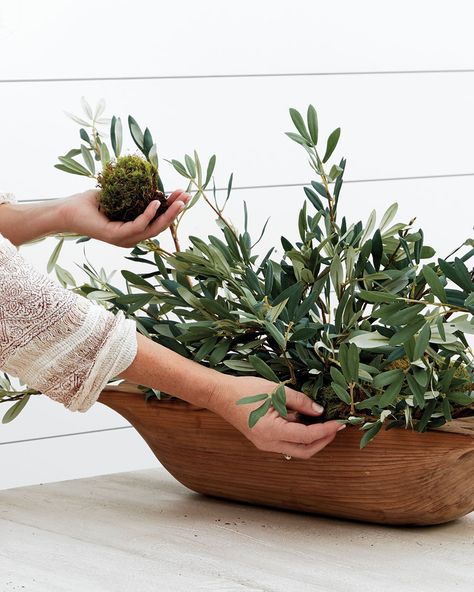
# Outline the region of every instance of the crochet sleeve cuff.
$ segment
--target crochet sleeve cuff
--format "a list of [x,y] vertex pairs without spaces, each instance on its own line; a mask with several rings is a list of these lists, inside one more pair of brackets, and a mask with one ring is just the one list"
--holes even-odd
[[30,387],[36,389],[62,404],[71,411],[85,412],[95,403],[105,385],[131,365],[137,353],[136,327],[133,320],[125,318],[122,311],[115,315],[101,306],[65,289],[32,267],[9,241],[0,235],[0,368],[24,381]]

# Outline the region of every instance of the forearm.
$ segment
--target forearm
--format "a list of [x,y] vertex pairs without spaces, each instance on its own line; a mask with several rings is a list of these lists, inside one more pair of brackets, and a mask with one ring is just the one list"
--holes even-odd
[[18,246],[34,239],[53,234],[66,231],[63,219],[63,198],[51,201],[36,203],[4,203],[0,205],[0,234],[7,238],[16,246]]
[[231,382],[233,378],[189,360],[137,333],[138,351],[133,363],[119,376],[134,383],[154,388],[175,396],[195,405],[217,411],[226,403],[222,399],[226,381]]

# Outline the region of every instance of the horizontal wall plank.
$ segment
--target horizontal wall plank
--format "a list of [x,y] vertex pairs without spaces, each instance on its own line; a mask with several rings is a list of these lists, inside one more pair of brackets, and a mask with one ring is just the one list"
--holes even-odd
[[[327,135],[337,126],[342,126],[341,140],[334,157],[348,157],[347,179],[370,179],[473,172],[474,126],[472,107],[474,100],[474,74],[451,76],[449,85],[438,75],[415,78],[406,76],[398,78],[339,77],[329,83],[307,78],[295,79],[289,83],[282,79],[266,79],[87,83],[36,85],[34,94],[25,87],[8,85],[2,88],[0,160],[3,164],[1,181],[3,189],[16,192],[20,198],[51,197],[94,185],[92,181],[63,173],[53,168],[59,154],[78,144],[78,126],[64,116],[63,109],[78,112],[80,95],[84,94],[94,102],[104,95],[109,101],[108,113],[126,116],[131,112],[141,124],[149,126],[157,142],[162,161],[161,172],[167,189],[183,186],[184,182],[164,159],[179,158],[196,148],[204,160],[216,152],[218,159],[215,174],[217,186],[226,186],[228,175],[234,171],[236,186],[275,185],[307,182],[312,177],[304,150],[286,137],[283,133],[292,129],[287,107],[294,106],[304,111],[311,101],[318,108],[321,128],[321,151],[324,152]],[[135,146],[127,136],[127,148],[133,152]]]
[[58,481],[160,466],[158,461],[140,435],[133,429],[122,430],[77,436],[7,445],[0,447],[0,490],[28,485]]
[[340,0],[337,5],[321,0],[301,0],[290,7],[284,0],[243,0],[218,3],[212,0],[168,2],[136,0],[132,6],[125,0],[82,0],[80,8],[70,0],[44,0],[40,3],[29,0],[1,3],[0,52],[5,57],[0,64],[0,78],[95,76],[262,73],[440,69],[445,68],[472,68],[471,26],[473,10],[470,0],[452,0],[447,11],[445,3],[438,0],[412,2],[408,0],[382,4],[374,0]]

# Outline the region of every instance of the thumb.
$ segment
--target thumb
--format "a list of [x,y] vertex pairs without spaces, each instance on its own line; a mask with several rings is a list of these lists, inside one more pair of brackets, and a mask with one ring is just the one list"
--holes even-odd
[[311,400],[308,396],[300,392],[294,390],[287,387],[285,391],[286,393],[286,403],[287,407],[306,415],[318,416],[322,414],[325,408]]

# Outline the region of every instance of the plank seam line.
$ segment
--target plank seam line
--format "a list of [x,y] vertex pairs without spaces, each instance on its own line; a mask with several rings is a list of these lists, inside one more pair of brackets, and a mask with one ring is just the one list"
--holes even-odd
[[200,79],[278,78],[279,77],[321,77],[344,76],[415,75],[444,74],[469,74],[474,73],[474,68],[464,68],[460,69],[434,69],[400,70],[346,71],[323,72],[249,73],[221,74],[199,74],[165,75],[98,76],[90,77],[83,76],[71,77],[18,78],[12,78],[0,79],[1,84],[29,83],[85,82],[130,81],[175,80]]
[[[469,177],[474,177],[474,172],[468,172],[466,173],[438,174],[410,176],[363,179],[344,180],[344,184],[370,183],[377,182],[394,182],[401,181],[422,180]],[[232,191],[245,190],[273,189],[293,187],[299,187],[310,186],[310,181],[303,183],[269,184],[262,185],[240,186],[232,187]],[[41,199],[25,199],[19,200],[19,203],[31,203],[38,202],[53,201],[58,198],[45,198]],[[227,191],[227,187],[215,188],[219,192]]]
[[98,433],[107,432],[132,428],[134,426],[129,425],[123,426],[93,430],[78,432],[62,434],[39,437],[17,440],[12,441],[0,442],[0,445],[15,444],[35,441],[66,437],[73,436]]

